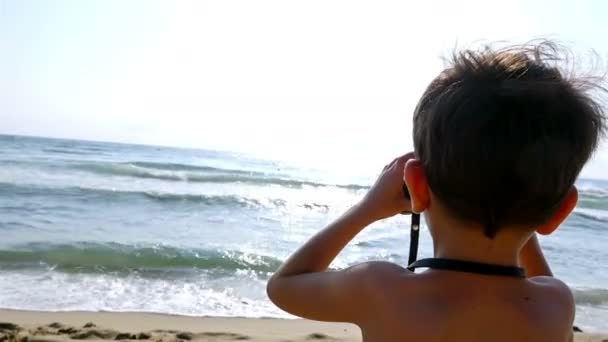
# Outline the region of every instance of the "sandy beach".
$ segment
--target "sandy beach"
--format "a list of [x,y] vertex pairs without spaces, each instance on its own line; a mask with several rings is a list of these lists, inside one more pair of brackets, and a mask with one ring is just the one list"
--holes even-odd
[[[142,313],[70,312],[41,312],[0,310],[0,341],[46,342],[76,340],[144,340],[168,342],[173,341],[235,341],[239,340],[256,341],[361,341],[360,332],[356,326],[348,324],[327,323],[304,320],[269,319],[192,317]],[[608,341],[608,335],[578,334],[574,337],[576,342],[593,342]]]

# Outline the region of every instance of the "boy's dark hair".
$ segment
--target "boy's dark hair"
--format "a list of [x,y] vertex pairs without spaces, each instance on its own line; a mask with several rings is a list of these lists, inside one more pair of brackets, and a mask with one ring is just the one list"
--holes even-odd
[[414,141],[415,151],[425,170],[430,188],[443,205],[459,218],[483,224],[486,236],[493,238],[500,227],[509,224],[532,227],[545,221],[555,212],[598,145],[606,127],[603,109],[592,95],[606,91],[600,86],[601,78],[582,78],[566,77],[557,66],[563,60],[557,45],[544,41],[539,43],[496,50],[486,47],[478,51],[468,50],[454,54],[449,67],[431,82],[419,102],[414,114]]

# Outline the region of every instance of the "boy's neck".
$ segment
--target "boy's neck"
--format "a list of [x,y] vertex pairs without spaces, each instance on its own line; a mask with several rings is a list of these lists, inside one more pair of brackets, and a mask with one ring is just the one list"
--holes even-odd
[[452,226],[445,229],[436,229],[433,235],[434,251],[434,256],[438,258],[444,258],[492,264],[512,266],[519,264],[519,253],[529,235],[523,234],[517,230],[506,229],[499,233],[492,239],[485,236],[481,230],[476,227],[456,227]]

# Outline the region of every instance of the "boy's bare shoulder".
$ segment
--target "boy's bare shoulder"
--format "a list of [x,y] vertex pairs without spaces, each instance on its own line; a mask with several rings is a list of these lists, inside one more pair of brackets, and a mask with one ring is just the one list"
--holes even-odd
[[358,270],[360,272],[371,278],[369,279],[377,279],[376,276],[391,277],[401,277],[413,274],[412,272],[405,268],[397,264],[389,262],[383,261],[371,261],[369,262],[362,263],[355,266]]
[[568,307],[574,308],[575,304],[574,298],[572,293],[569,287],[565,283],[558,279],[553,277],[547,276],[538,276],[536,277],[532,277],[527,279],[529,283],[538,288],[541,292],[547,296],[552,297],[555,301],[559,301],[558,303]]
[[556,336],[570,336],[575,314],[575,301],[572,293],[569,287],[563,282],[556,278],[548,276],[539,276],[526,279],[537,299],[533,302],[536,303],[533,313],[538,318],[534,321],[537,326],[544,326],[547,331],[551,331],[557,334]]
[[402,283],[400,280],[406,279],[414,275],[414,273],[399,265],[394,263],[383,261],[370,261],[353,266],[352,270],[359,273],[362,284],[372,291],[377,291],[378,286],[381,286],[386,289],[389,284]]

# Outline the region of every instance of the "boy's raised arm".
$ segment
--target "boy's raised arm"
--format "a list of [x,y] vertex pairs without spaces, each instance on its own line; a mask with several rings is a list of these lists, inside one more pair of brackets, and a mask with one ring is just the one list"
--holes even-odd
[[375,221],[410,209],[409,202],[403,197],[401,187],[405,162],[413,156],[409,154],[396,159],[390,164],[386,166],[382,174],[363,200],[300,247],[277,271],[268,282],[267,291],[270,298],[276,305],[286,311],[299,316],[317,320],[357,322],[365,304],[364,300],[368,297],[363,295],[365,291],[369,269],[374,264],[362,264],[339,271],[327,271],[330,264],[341,250],[364,228]]
[[519,259],[522,266],[526,271],[526,277],[547,276],[554,276],[545,258],[539,243],[536,233],[534,233],[523,247],[520,253]]

